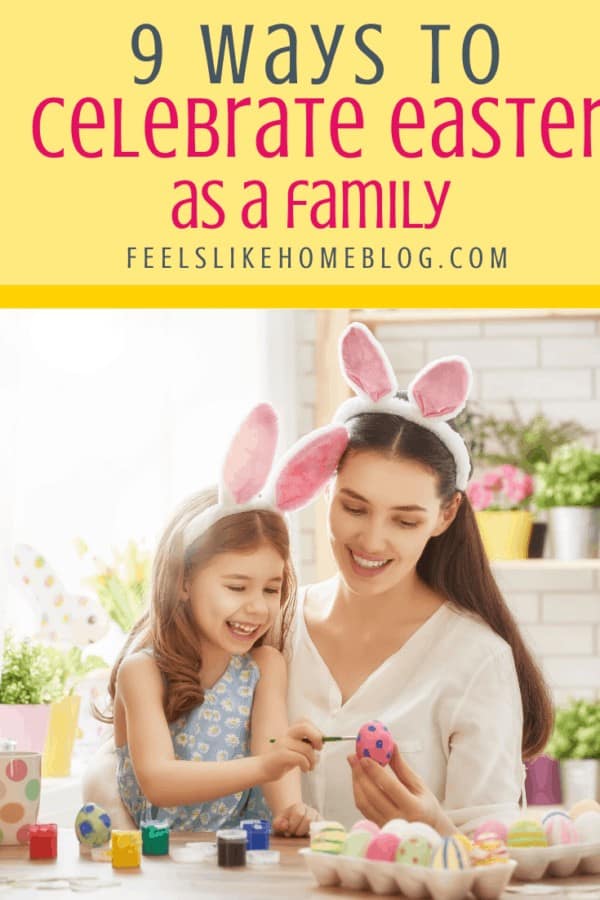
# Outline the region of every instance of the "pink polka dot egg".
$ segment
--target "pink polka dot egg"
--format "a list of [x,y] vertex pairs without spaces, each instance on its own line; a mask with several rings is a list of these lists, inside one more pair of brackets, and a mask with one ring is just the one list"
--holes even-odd
[[362,725],[358,733],[356,740],[356,753],[359,758],[371,758],[382,766],[388,765],[391,759],[394,745],[394,741],[387,727],[382,723],[376,720],[372,720]]

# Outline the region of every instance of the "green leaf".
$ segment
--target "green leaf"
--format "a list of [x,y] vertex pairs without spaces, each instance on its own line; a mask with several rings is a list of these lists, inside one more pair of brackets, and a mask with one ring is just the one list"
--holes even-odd
[[546,749],[548,754],[558,759],[600,759],[600,703],[581,700],[573,700],[568,707],[556,711],[553,733]]

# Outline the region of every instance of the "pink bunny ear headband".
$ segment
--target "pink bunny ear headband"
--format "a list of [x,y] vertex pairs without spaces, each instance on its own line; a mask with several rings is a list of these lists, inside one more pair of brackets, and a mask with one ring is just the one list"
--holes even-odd
[[330,425],[312,432],[294,444],[271,473],[278,435],[277,414],[269,404],[263,403],[254,408],[240,426],[228,450],[219,483],[217,504],[206,509],[189,522],[184,531],[184,543],[187,548],[219,519],[248,510],[265,509],[283,513],[300,509],[314,499],[334,473],[348,442],[348,431],[341,425]]
[[340,364],[344,378],[357,395],[341,404],[334,417],[334,423],[344,424],[351,418],[362,413],[386,413],[398,415],[432,432],[443,442],[454,458],[456,467],[456,488],[465,491],[470,471],[469,453],[461,436],[445,421],[454,417],[464,408],[472,383],[472,371],[467,360],[459,356],[441,358],[425,366],[413,379],[408,387],[408,401],[395,396],[398,390],[397,380],[385,351],[366,326],[355,322],[344,330],[340,340]]

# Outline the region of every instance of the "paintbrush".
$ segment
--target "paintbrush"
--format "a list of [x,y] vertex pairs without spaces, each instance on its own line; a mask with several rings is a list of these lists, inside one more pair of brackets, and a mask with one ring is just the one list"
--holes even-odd
[[[329,742],[342,741],[348,740],[355,741],[357,736],[322,736],[323,743]],[[277,739],[272,738],[268,741],[273,744]],[[310,739],[306,738],[301,739],[305,742],[310,743]]]

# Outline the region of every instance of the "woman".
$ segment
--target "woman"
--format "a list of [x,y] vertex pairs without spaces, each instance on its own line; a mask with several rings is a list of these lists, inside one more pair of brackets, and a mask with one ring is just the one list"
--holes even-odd
[[454,357],[429,366],[412,381],[406,400],[397,395],[395,378],[383,350],[364,326],[352,325],[346,332],[341,343],[343,372],[358,396],[342,405],[334,420],[345,423],[351,437],[329,492],[328,530],[338,573],[332,580],[301,590],[290,647],[288,710],[290,717],[306,716],[326,735],[353,735],[368,719],[378,718],[388,726],[398,745],[389,770],[368,759],[358,760],[343,742],[325,744],[318,767],[303,779],[303,800],[328,817],[349,825],[361,815],[382,824],[395,816],[427,822],[443,833],[473,830],[484,818],[516,818],[523,785],[523,760],[543,750],[553,721],[548,691],[491,574],[465,490],[471,465],[466,446],[446,421],[462,409],[470,386],[470,371],[465,361]]
[[[515,818],[523,785],[522,758],[533,756],[544,747],[552,725],[551,705],[545,684],[492,577],[465,491],[470,470],[469,454],[461,438],[446,422],[463,407],[470,385],[470,372],[462,360],[450,359],[426,368],[411,384],[407,400],[398,397],[394,374],[383,351],[364,326],[352,325],[342,339],[343,372],[359,396],[343,404],[335,418],[348,428],[350,440],[329,493],[329,533],[338,572],[332,580],[301,590],[289,645],[289,718],[309,717],[324,735],[354,735],[365,721],[377,717],[389,727],[399,747],[385,770],[369,759],[357,761],[350,743],[326,743],[315,771],[303,777],[303,800],[327,818],[338,819],[348,826],[361,814],[381,824],[395,816],[428,822],[440,832],[471,831],[486,817]],[[273,822],[277,831],[293,831],[293,824],[280,817]]]

